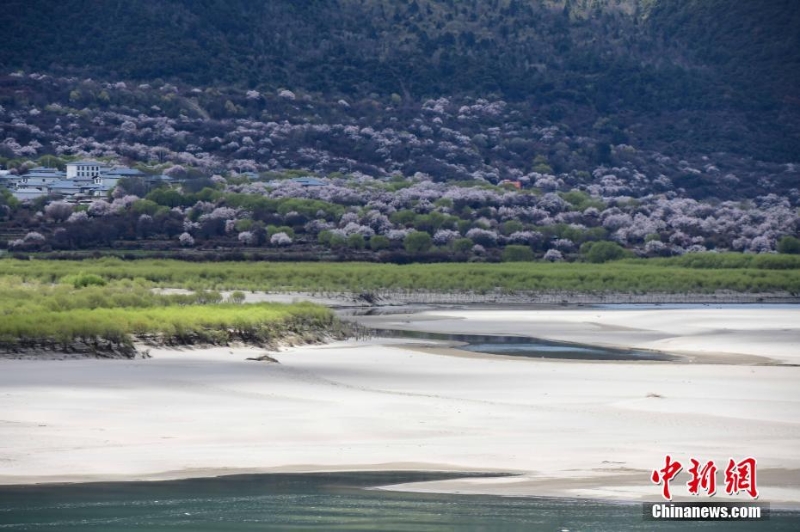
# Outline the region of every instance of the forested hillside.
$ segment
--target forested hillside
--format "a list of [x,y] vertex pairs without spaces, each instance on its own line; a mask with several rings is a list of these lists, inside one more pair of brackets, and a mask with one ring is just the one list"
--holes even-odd
[[792,0],[741,2],[730,0],[658,2],[651,0],[307,0],[256,2],[248,0],[124,0],[55,2],[47,0],[6,1],[0,17],[5,33],[0,62],[9,68],[86,75],[109,80],[154,80],[266,90],[285,88],[351,98],[374,94],[402,98],[407,104],[441,96],[495,97],[531,103],[532,108],[585,133],[601,118],[610,124],[609,142],[633,141],[660,150],[681,138],[681,151],[739,151],[757,157],[789,162],[798,151],[798,17],[800,10]]
[[800,31],[800,9],[794,0],[769,0],[754,2],[742,2],[727,0],[685,0],[653,2],[647,13],[648,27],[663,39],[677,42],[697,64],[716,69],[723,78],[747,94],[756,105],[765,108],[787,102],[796,107],[800,102]]
[[[5,188],[0,187],[0,247],[19,253],[108,249],[162,253],[180,248],[264,258],[409,261],[604,260],[626,256],[657,257],[706,252],[799,253],[800,237],[800,2],[783,0],[276,0],[6,0],[0,14],[5,40],[0,49],[0,165]],[[144,177],[120,181],[106,196],[84,191],[69,195],[63,186],[31,190],[27,175],[83,158],[135,167]]]

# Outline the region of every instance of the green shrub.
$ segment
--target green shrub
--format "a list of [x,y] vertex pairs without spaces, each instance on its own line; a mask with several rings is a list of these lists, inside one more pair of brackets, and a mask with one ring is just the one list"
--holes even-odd
[[72,284],[77,289],[92,286],[104,286],[107,284],[106,280],[98,275],[89,273],[80,273],[76,275],[64,277],[62,282]]
[[330,231],[326,230],[319,233],[317,240],[319,244],[327,247],[331,247],[331,240],[334,234]]
[[406,209],[397,211],[389,216],[390,220],[393,224],[405,226],[411,224],[415,219],[417,215],[414,211]]
[[574,189],[568,192],[558,193],[562,198],[573,206],[576,210],[583,211],[591,206],[602,210],[605,208],[605,204],[600,200],[592,197],[584,191]]
[[269,225],[267,228],[267,238],[271,238],[275,234],[279,233],[283,233],[287,234],[290,238],[295,239],[295,232],[291,227],[287,226],[281,226]]
[[366,247],[366,243],[364,237],[360,234],[352,234],[347,237],[347,246],[352,249],[361,250]]
[[332,234],[329,240],[329,244],[330,248],[335,249],[341,249],[347,247],[347,240],[344,236],[337,234]]
[[379,251],[384,250],[389,248],[392,242],[386,237],[382,235],[376,235],[372,237],[371,236],[369,244],[372,251]]
[[516,220],[510,220],[505,222],[501,226],[501,230],[502,234],[507,236],[515,232],[519,232],[524,230],[524,225],[520,221]]
[[131,209],[133,213],[140,215],[145,214],[153,216],[159,209],[160,205],[153,201],[146,199],[141,199],[136,201],[131,205]]
[[405,236],[404,242],[404,246],[407,252],[414,254],[423,253],[429,250],[432,245],[432,237],[426,232],[418,231],[414,231]]
[[235,222],[235,229],[240,232],[249,231],[253,228],[254,223],[252,219],[246,218],[244,219],[240,219]]
[[157,188],[148,194],[145,199],[170,208],[183,206],[184,207],[189,206],[193,204],[192,198],[188,198],[176,190],[167,188]]
[[782,254],[800,254],[800,239],[792,236],[786,236],[781,238],[777,246],[777,251]]
[[452,250],[456,252],[466,253],[471,251],[475,243],[469,238],[460,238],[452,241],[451,246]]
[[534,257],[533,251],[530,247],[522,245],[509,245],[503,250],[502,257],[503,262],[524,262],[533,261]]
[[618,244],[607,241],[601,241],[599,242],[587,242],[582,245],[580,249],[581,253],[588,262],[595,263],[602,263],[623,258],[627,256],[626,250]]

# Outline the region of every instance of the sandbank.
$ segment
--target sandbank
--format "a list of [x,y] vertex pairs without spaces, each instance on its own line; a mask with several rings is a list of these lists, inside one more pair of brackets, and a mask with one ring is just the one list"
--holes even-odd
[[[380,316],[382,325],[441,332],[516,334],[603,345],[667,350],[711,356],[739,355],[763,358],[769,363],[706,363],[699,357],[693,363],[565,361],[460,354],[425,342],[380,338],[287,349],[272,355],[280,364],[245,360],[264,353],[258,348],[150,349],[150,360],[0,360],[0,484],[113,480],[153,480],[241,473],[364,470],[425,470],[513,472],[517,477],[450,480],[401,487],[405,489],[524,496],[588,497],[624,500],[658,500],[661,489],[648,481],[651,469],[662,467],[666,453],[687,463],[691,457],[725,463],[730,458],[757,457],[761,499],[779,506],[800,503],[800,367],[788,365],[800,362],[800,312],[793,309],[642,311],[585,309],[536,311],[433,311],[411,316]],[[673,490],[678,497],[686,494],[684,473]]]

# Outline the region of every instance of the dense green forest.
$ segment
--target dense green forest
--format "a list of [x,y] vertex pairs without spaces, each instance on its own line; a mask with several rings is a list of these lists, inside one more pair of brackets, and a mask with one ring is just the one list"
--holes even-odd
[[[285,88],[342,96],[393,95],[408,103],[442,95],[494,95],[513,101],[529,101],[534,109],[578,128],[591,128],[601,116],[612,122],[609,135],[646,120],[662,126],[648,133],[655,142],[691,129],[694,137],[715,139],[708,146],[790,161],[798,150],[800,52],[797,3],[790,0],[743,2],[731,0],[695,0],[669,2],[649,0],[326,0],[256,2],[247,0],[126,0],[53,2],[48,0],[6,1],[0,19],[5,31],[0,63],[7,68],[35,69],[108,79],[173,80],[203,85],[266,89]],[[617,143],[627,140],[619,135],[608,140]]]
[[684,0],[652,2],[652,8],[648,12],[648,24],[652,31],[664,40],[669,39],[680,44],[696,62],[716,68],[726,79],[736,84],[749,97],[766,106],[783,102],[795,107],[800,105],[800,31],[800,10],[794,0],[770,0],[751,2],[724,0]]

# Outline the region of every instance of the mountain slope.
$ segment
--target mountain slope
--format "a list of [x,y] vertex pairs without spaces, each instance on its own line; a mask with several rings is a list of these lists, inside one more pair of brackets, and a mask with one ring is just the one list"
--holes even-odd
[[44,0],[10,0],[0,15],[6,33],[0,63],[10,69],[64,71],[106,79],[175,80],[200,85],[237,85],[244,88],[274,89],[283,87],[340,96],[395,95],[408,101],[447,95],[498,96],[509,100],[530,101],[534,108],[582,132],[603,118],[611,124],[608,142],[651,139],[657,149],[665,143],[684,142],[678,149],[739,152],[780,160],[791,160],[800,149],[798,79],[800,51],[797,34],[798,4],[789,0],[770,0],[756,3],[721,0],[670,2],[647,0],[400,0],[278,0],[261,3],[247,0],[77,0],[66,2]]

